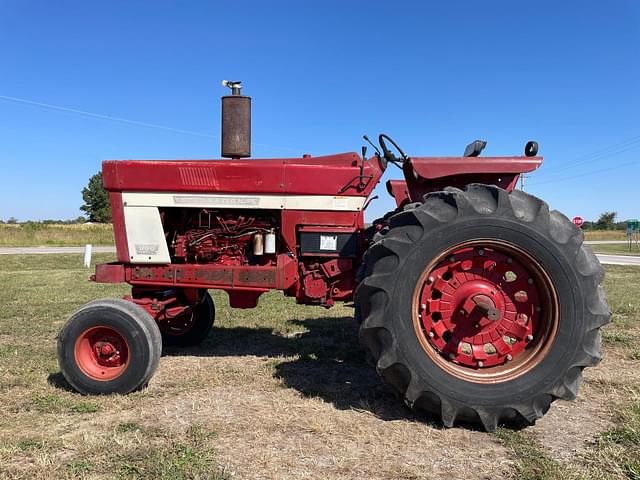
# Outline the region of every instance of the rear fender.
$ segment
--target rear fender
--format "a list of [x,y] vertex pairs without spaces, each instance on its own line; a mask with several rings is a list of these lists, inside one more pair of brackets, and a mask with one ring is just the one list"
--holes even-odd
[[[495,185],[509,192],[514,189],[521,174],[535,171],[542,163],[543,157],[414,157],[404,163],[405,189],[408,193],[410,201],[420,201],[424,195],[430,192],[442,190],[447,187],[454,187],[461,188],[471,183],[479,183]],[[395,199],[395,192],[400,193],[401,187],[397,184],[392,194]]]

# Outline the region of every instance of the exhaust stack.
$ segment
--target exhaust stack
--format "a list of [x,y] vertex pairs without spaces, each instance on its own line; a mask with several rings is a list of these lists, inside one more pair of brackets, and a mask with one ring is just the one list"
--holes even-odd
[[222,97],[221,146],[221,156],[228,158],[237,158],[250,157],[251,153],[251,97],[241,95],[241,81],[233,81],[223,80],[222,85],[231,89],[231,95]]

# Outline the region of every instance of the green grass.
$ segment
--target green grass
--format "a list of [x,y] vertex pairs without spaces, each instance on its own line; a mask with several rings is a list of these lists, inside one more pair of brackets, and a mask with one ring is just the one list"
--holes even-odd
[[32,397],[32,405],[39,413],[61,413],[65,412],[86,413],[94,413],[98,411],[99,407],[96,403],[89,401],[71,401],[58,395],[52,393],[43,395],[37,394]]
[[590,246],[595,253],[607,254],[628,255],[636,256],[640,255],[640,246],[633,244],[631,250],[627,244],[595,244]]
[[534,437],[525,432],[521,432],[504,429],[500,429],[495,433],[505,447],[510,450],[513,456],[517,459],[516,466],[516,477],[520,480],[556,480],[561,478],[566,479],[572,478],[574,476],[568,472],[556,461],[547,455]]
[[615,418],[616,426],[602,433],[597,443],[599,457],[610,464],[627,478],[634,480],[640,480],[640,388],[631,391],[632,401],[625,406],[619,407]]
[[607,266],[607,273],[604,284],[609,305],[613,313],[611,324],[604,329],[602,333],[604,344],[616,349],[632,360],[640,360],[640,268],[636,266]]
[[[216,460],[215,450],[210,446],[215,435],[198,424],[189,427],[183,437],[178,439],[154,430],[135,430],[136,434],[142,433],[142,440],[139,447],[133,451],[118,457],[117,477],[124,479],[147,479],[170,480],[194,479],[221,480],[227,478],[224,472],[219,470]],[[159,446],[154,446],[159,437],[164,442]],[[126,435],[131,430],[126,430],[122,433]]]
[[74,224],[70,225],[60,224],[46,224],[31,222],[23,224],[0,224],[0,246],[7,247],[11,246],[18,247],[49,246],[81,246],[86,244],[101,245],[114,245],[113,230],[111,224]]

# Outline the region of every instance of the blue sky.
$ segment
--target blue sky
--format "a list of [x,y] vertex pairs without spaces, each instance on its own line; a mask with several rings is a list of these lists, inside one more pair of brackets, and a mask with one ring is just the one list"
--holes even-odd
[[[200,133],[196,135],[108,120],[0,98],[0,218],[38,219],[76,217],[81,203],[80,191],[104,159],[159,159],[218,158],[220,79],[241,79],[253,101],[253,155],[260,158],[359,151],[361,134],[390,133],[411,156],[460,155],[465,145],[476,138],[488,140],[485,155],[520,155],[526,140],[537,139],[546,164],[528,179],[526,188],[569,216],[580,214],[589,219],[608,209],[618,211],[621,218],[640,217],[640,4],[635,0],[603,2],[565,1],[516,2],[512,1],[391,2],[375,1],[270,2],[60,1],[3,0],[0,4],[0,95]],[[394,206],[380,183],[379,197],[367,211],[369,220]],[[384,179],[400,177],[399,171],[389,167]]]

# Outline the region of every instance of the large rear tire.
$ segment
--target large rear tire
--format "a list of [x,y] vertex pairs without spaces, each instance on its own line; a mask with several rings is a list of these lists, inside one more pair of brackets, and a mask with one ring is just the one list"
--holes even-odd
[[463,190],[451,189],[426,195],[422,205],[389,217],[389,231],[366,252],[364,277],[355,294],[362,320],[359,337],[375,360],[377,370],[385,382],[398,392],[410,407],[438,414],[448,428],[458,422],[481,423],[487,431],[494,431],[499,424],[532,424],[544,415],[556,398],[573,399],[577,395],[582,369],[599,363],[601,340],[599,328],[610,320],[610,312],[600,285],[605,273],[588,246],[583,245],[583,233],[558,211],[550,212],[546,203],[521,191],[508,192],[493,186],[474,184]]
[[57,345],[59,365],[66,380],[77,391],[84,394],[105,394],[116,393],[125,394],[145,387],[158,367],[162,349],[161,336],[155,321],[144,309],[128,301],[120,299],[103,299],[90,302],[79,309],[71,316],[59,334]]

